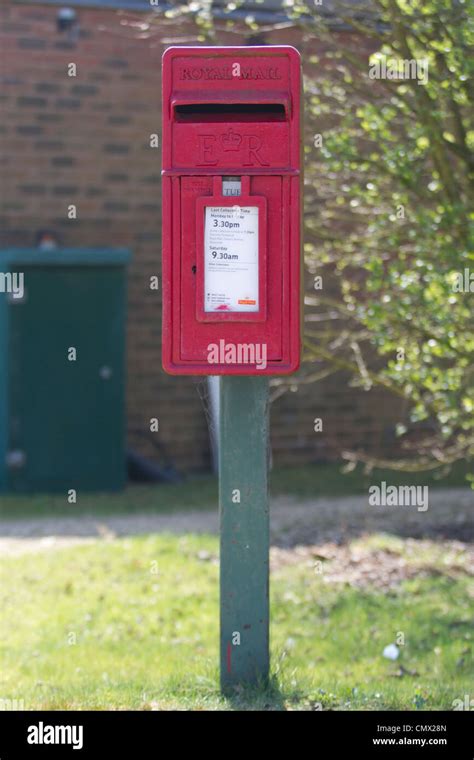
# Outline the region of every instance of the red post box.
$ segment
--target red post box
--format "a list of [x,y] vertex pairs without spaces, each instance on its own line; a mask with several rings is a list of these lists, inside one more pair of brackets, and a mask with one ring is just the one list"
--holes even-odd
[[299,52],[290,46],[256,47],[170,47],[163,55],[163,129],[162,133],[163,243],[163,367],[170,374],[211,375],[274,375],[291,373],[299,368],[301,345],[301,71]]

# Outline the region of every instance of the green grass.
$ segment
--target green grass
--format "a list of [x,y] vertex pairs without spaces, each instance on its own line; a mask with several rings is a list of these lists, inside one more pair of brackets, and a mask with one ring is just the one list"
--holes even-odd
[[[55,516],[85,514],[105,515],[113,513],[164,512],[180,511],[184,509],[208,509],[217,508],[218,494],[217,479],[211,476],[194,476],[180,484],[140,485],[131,486],[120,493],[79,493],[77,504],[69,504],[65,494],[13,495],[1,495],[0,500],[0,515],[4,518],[16,518],[36,516]],[[276,468],[270,474],[270,487],[272,495],[291,495],[304,500],[324,496],[339,496],[359,494],[367,494],[370,484],[384,480],[390,484],[419,484],[433,487],[467,487],[466,475],[472,471],[472,465],[459,463],[447,474],[441,476],[437,473],[400,473],[378,469],[367,475],[360,466],[348,473],[343,473],[341,463],[305,465],[297,468]]]
[[[469,610],[468,579],[461,566],[454,573],[447,562],[441,562],[438,549],[415,559],[434,572],[419,576],[384,594],[367,588],[363,590],[328,583],[307,564],[280,566],[272,576],[272,687],[267,692],[239,693],[232,699],[221,698],[218,689],[218,592],[217,539],[210,536],[151,535],[40,552],[3,560],[1,591],[2,613],[2,660],[0,693],[3,698],[24,699],[25,709],[231,709],[236,708],[303,709],[452,709],[452,701],[472,692],[472,603]],[[366,545],[403,554],[407,562],[415,561],[401,539],[373,535]],[[382,650],[401,630],[406,638],[398,662],[383,659]],[[414,675],[396,676],[401,664]]]

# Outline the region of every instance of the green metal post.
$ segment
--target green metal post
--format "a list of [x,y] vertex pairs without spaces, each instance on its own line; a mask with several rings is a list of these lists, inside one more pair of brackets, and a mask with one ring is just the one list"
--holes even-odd
[[264,685],[268,682],[269,666],[269,515],[267,478],[268,474],[268,378],[224,376],[220,381],[219,491],[220,513],[220,670],[222,691],[227,692],[237,685]]

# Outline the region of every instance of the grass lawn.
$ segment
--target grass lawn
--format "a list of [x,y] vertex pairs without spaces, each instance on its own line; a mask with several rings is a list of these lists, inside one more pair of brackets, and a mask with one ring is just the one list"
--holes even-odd
[[[98,515],[145,512],[171,512],[184,509],[217,509],[218,495],[217,479],[209,475],[193,476],[179,484],[133,485],[119,493],[79,493],[77,504],[69,504],[66,494],[0,495],[0,516],[4,518],[74,515],[91,513]],[[273,495],[291,495],[301,499],[311,499],[316,497],[367,494],[370,485],[384,480],[389,484],[427,485],[433,488],[442,487],[464,487],[468,485],[466,477],[472,470],[472,465],[458,462],[447,475],[439,472],[417,473],[401,473],[376,469],[370,474],[365,474],[361,466],[351,472],[343,473],[341,463],[328,464],[315,464],[294,468],[275,468],[270,475],[270,490]]]
[[[452,709],[452,701],[472,692],[472,602],[462,556],[440,559],[439,547],[407,554],[405,541],[391,537],[374,535],[353,542],[366,549],[384,547],[420,569],[416,576],[384,591],[326,582],[308,561],[278,565],[272,576],[272,688],[266,693],[238,693],[232,700],[221,699],[218,690],[218,591],[217,538],[210,536],[152,535],[108,541],[98,540],[90,544],[9,557],[2,561],[2,674],[0,692],[3,698],[23,699],[25,709],[232,709],[236,708],[303,709]],[[383,648],[394,640],[400,631],[406,640],[395,663],[382,657]]]

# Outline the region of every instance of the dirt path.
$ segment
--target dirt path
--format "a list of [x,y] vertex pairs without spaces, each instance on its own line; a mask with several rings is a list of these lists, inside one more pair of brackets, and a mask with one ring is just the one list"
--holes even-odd
[[[282,549],[298,546],[307,546],[329,542],[340,545],[355,536],[372,532],[385,532],[413,538],[457,539],[463,541],[474,541],[474,493],[468,489],[430,490],[428,511],[422,512],[413,507],[377,507],[369,506],[367,497],[323,498],[300,502],[288,497],[278,497],[271,501],[271,522],[272,544]],[[218,533],[218,513],[214,511],[185,511],[170,514],[150,513],[96,517],[92,515],[0,521],[0,554],[18,554],[26,552],[46,550],[96,540],[105,540],[117,537],[161,532],[182,533]]]

